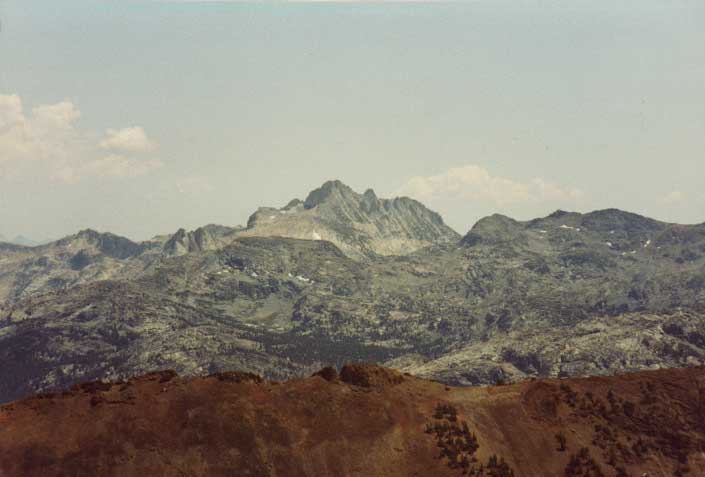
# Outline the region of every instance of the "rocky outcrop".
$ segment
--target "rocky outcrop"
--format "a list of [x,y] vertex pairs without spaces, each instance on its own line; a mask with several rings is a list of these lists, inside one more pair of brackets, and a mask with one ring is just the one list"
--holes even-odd
[[109,233],[101,233],[91,229],[86,229],[73,236],[67,237],[44,247],[49,248],[64,247],[73,249],[94,251],[111,258],[120,259],[125,259],[136,256],[144,251],[144,245],[136,243],[126,238]]
[[404,380],[404,376],[400,373],[394,370],[370,364],[359,363],[357,364],[347,364],[341,369],[340,376],[341,381],[352,385],[370,388],[376,388],[401,384]]
[[236,233],[242,229],[211,224],[188,232],[184,228],[180,229],[165,242],[162,248],[163,254],[167,256],[177,256],[209,250],[215,250],[223,247],[234,240]]

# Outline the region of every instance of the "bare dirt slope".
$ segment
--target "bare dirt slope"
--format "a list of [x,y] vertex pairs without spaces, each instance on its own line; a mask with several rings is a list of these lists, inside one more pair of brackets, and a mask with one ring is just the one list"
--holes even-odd
[[[561,380],[538,380],[497,387],[454,388],[369,365],[349,365],[338,374],[330,368],[310,378],[275,384],[244,373],[226,373],[184,381],[172,372],[153,373],[122,383],[87,383],[61,394],[35,396],[0,407],[0,476],[292,476],[449,476],[472,475],[497,476],[640,476],[705,475],[705,368],[645,372],[614,377]],[[559,434],[565,438],[565,451],[561,449]]]

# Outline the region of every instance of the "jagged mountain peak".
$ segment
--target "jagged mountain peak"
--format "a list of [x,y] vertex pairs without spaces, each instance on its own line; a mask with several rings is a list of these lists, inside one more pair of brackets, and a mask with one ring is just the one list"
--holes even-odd
[[242,227],[231,227],[215,224],[210,224],[198,228],[193,231],[188,231],[183,228],[178,229],[164,244],[162,248],[162,253],[167,256],[178,256],[190,253],[216,249],[225,245],[234,239],[236,233],[242,229]]
[[305,203],[304,202],[297,198],[293,199],[286,204],[282,209],[283,210],[288,210],[296,207],[301,206]]
[[189,240],[189,233],[183,228],[179,228],[164,244],[162,250],[165,255],[172,256],[182,255],[194,251],[195,240]]
[[124,259],[138,255],[144,250],[144,246],[129,239],[109,232],[99,232],[93,229],[87,228],[73,235],[65,237],[57,241],[48,244],[43,248],[62,248],[73,249],[77,251],[83,249],[95,249],[95,251],[113,258]]
[[[384,210],[390,210],[393,203],[405,203],[408,205],[424,207],[422,204],[407,197],[397,197],[390,199],[380,199],[372,188],[367,189],[361,194],[339,180],[331,180],[326,182],[321,186],[311,191],[303,203],[305,209],[310,209],[320,206],[325,206],[338,207],[348,205],[355,207],[361,207],[368,213]],[[297,199],[294,199],[290,204],[298,205]]]
[[97,237],[101,235],[101,233],[94,229],[90,228],[86,228],[81,230],[75,234],[76,236],[81,237]]
[[320,187],[315,189],[310,192],[304,202],[304,206],[306,209],[310,209],[330,200],[355,200],[359,194],[355,193],[352,189],[339,180],[331,180],[326,182]]
[[428,209],[422,204],[409,198],[380,199],[372,189],[367,189],[362,195],[339,180],[330,180],[310,192],[303,203],[295,198],[283,208],[261,207],[249,218],[247,230],[242,234],[252,236],[280,236],[312,240],[326,240],[333,243],[349,256],[361,258],[372,254],[389,255],[406,254],[432,244],[455,242],[460,236],[445,224],[439,214]]
[[81,230],[74,234],[63,238],[59,241],[69,241],[73,240],[80,239],[95,241],[99,241],[105,239],[115,238],[129,241],[134,243],[136,243],[129,239],[110,232],[101,232],[91,228],[87,228]]

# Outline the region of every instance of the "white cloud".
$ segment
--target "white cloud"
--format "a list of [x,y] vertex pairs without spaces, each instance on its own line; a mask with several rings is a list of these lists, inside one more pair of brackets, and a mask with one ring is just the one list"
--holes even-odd
[[73,123],[81,117],[81,114],[70,101],[64,101],[53,105],[44,105],[34,108],[32,112],[32,117],[34,121],[34,125],[39,131],[50,132],[54,130],[68,130],[73,128]]
[[[67,100],[54,104],[37,106],[27,114],[19,95],[0,95],[0,179],[25,175],[42,176],[54,181],[75,182],[85,177],[132,177],[148,173],[162,165],[160,161],[153,159],[139,159],[131,157],[130,153],[147,152],[156,147],[141,127],[109,130],[106,138],[99,142],[95,140],[96,135],[78,128],[77,123],[82,114],[72,102]],[[114,152],[106,156],[102,149],[108,149]]]
[[20,97],[16,95],[5,95],[7,96],[0,95],[0,131],[22,121],[23,117],[22,110],[22,105]]
[[688,199],[685,193],[679,190],[673,190],[661,198],[661,202],[668,205],[676,205],[684,202]]
[[536,178],[526,182],[522,182],[507,178],[491,175],[488,170],[480,166],[472,164],[450,169],[438,175],[413,177],[397,192],[402,195],[407,195],[420,199],[430,199],[434,198],[455,199],[488,200],[502,206],[522,202],[539,202],[577,200],[585,195],[580,189],[561,187],[540,178]]
[[142,127],[130,127],[118,130],[112,129],[108,129],[106,133],[106,138],[100,142],[100,148],[117,151],[138,153],[152,151],[156,146],[148,137]]
[[0,175],[5,177],[19,175],[31,163],[42,163],[44,171],[51,177],[66,180],[71,176],[71,163],[81,156],[84,146],[81,136],[75,129],[75,123],[80,117],[80,113],[71,102],[65,101],[52,105],[45,105],[34,108],[29,116],[25,115],[21,98],[16,95],[0,95]]

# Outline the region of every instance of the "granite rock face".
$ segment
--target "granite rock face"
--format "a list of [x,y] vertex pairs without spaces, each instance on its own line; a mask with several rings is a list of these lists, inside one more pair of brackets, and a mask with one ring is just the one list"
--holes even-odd
[[211,224],[188,232],[184,228],[180,229],[173,235],[166,240],[162,248],[162,253],[167,256],[177,256],[192,253],[221,248],[234,240],[237,233],[244,229],[241,227],[229,227]]
[[261,208],[250,217],[247,230],[241,236],[277,236],[313,240],[325,240],[333,243],[347,255],[357,259],[374,255],[404,255],[430,245],[458,242],[459,235],[444,223],[442,217],[411,198],[379,199],[371,188],[361,195],[339,181],[329,181],[310,193],[303,202],[295,199],[281,209]]

